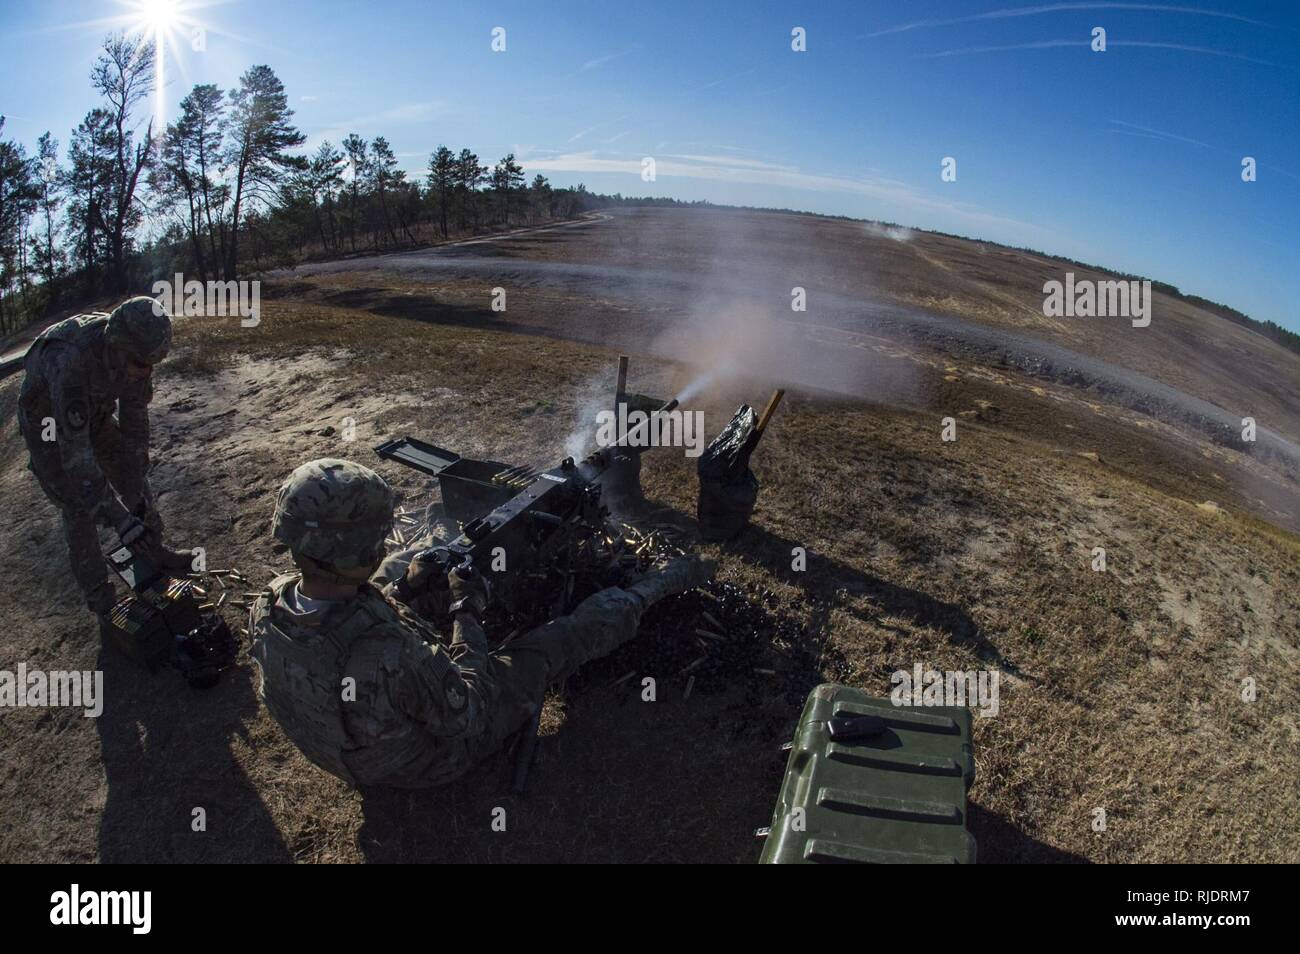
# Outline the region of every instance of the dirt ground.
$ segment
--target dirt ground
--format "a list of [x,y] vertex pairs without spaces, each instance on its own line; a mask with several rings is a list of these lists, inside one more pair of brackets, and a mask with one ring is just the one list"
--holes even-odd
[[[144,673],[104,649],[68,575],[58,518],[33,481],[12,422],[20,377],[0,380],[0,485],[10,516],[0,538],[0,668],[103,669],[108,699],[98,720],[69,709],[7,709],[0,717],[0,861],[754,861],[778,791],[786,742],[808,687],[828,678],[886,696],[895,669],[1000,669],[1000,714],[974,720],[977,768],[970,819],[982,861],[1300,861],[1300,721],[1300,557],[1294,465],[1236,447],[1103,394],[867,325],[821,324],[813,316],[772,362],[735,361],[695,400],[711,436],[742,401],[760,405],[775,383],[791,389],[753,461],[762,489],[753,524],[735,543],[700,547],[720,560],[720,574],[804,634],[777,680],[762,671],[699,681],[688,699],[680,671],[658,672],[659,700],[643,704],[636,680],[618,682],[653,656],[636,641],[551,693],[528,791],[514,796],[500,765],[437,792],[354,791],[305,762],[258,703],[247,652],[213,691],[191,691],[174,672]],[[172,545],[205,546],[210,567],[236,566],[259,585],[290,564],[268,533],[274,492],[292,466],[317,456],[346,456],[377,467],[412,505],[434,497],[433,481],[374,458],[380,440],[408,433],[472,456],[551,464],[613,386],[617,353],[632,352],[632,388],[667,397],[725,358],[713,342],[689,349],[699,310],[590,273],[551,282],[519,264],[552,262],[715,277],[730,289],[781,248],[812,290],[920,307],[1033,336],[1143,374],[1296,438],[1300,361],[1274,344],[1174,300],[1146,337],[1035,320],[1033,291],[1046,259],[921,233],[910,244],[856,231],[861,223],[747,213],[658,210],[466,251],[498,259],[498,272],[433,274],[360,261],[268,281],[259,328],[202,317],[177,321],[175,353],[157,370],[153,480]],[[655,519],[693,533],[695,462],[664,448],[646,456],[644,481]],[[491,311],[491,288],[508,288],[508,311]],[[790,570],[794,546],[811,553],[806,573]],[[943,416],[957,420],[957,441],[940,440]],[[1107,549],[1107,573],[1090,569],[1095,546]],[[491,830],[493,808],[507,809],[507,831]],[[191,831],[194,808],[206,809],[207,831]],[[740,216],[740,230],[724,228],[713,215]],[[1241,697],[1246,678],[1259,686],[1254,702]],[[1106,810],[1106,831],[1093,830],[1095,809]]]

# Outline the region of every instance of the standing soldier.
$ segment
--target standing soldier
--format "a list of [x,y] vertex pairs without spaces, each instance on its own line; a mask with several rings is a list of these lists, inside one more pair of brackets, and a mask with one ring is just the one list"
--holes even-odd
[[712,565],[693,556],[678,559],[624,588],[607,588],[586,599],[573,611],[490,651],[480,622],[488,591],[477,571],[463,579],[455,569],[448,576],[452,632],[449,639],[412,611],[433,586],[437,563],[414,560],[402,577],[379,589],[370,579],[384,557],[384,541],[392,528],[394,495],[380,475],[361,465],[337,459],[321,459],[298,467],[279,491],[273,523],[274,537],[287,544],[301,573],[277,577],[251,609],[252,655],[261,673],[260,695],[275,720],[310,761],[350,783],[426,787],[450,782],[496,751],[540,710],[546,686],[572,673],[586,661],[606,655],[634,636],[644,609],[663,597],[701,585],[711,576]]
[[149,297],[134,297],[111,312],[76,316],[54,324],[40,335],[28,350],[17,415],[19,428],[30,452],[30,467],[45,493],[61,512],[73,572],[89,607],[105,629],[115,596],[99,541],[98,527],[114,529],[123,545],[148,546],[161,564],[175,570],[189,565],[189,556],[162,547],[162,525],[147,479],[152,367],[165,357],[171,345],[171,322],[161,304]]

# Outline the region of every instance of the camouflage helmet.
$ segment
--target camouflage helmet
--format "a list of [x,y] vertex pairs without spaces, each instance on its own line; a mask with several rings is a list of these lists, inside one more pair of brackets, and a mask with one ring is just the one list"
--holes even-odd
[[302,465],[294,470],[278,492],[273,522],[273,537],[288,545],[300,567],[304,558],[315,568],[349,579],[365,580],[384,556],[384,542],[393,525],[394,493],[381,476],[363,465],[339,459],[323,458]]
[[165,357],[170,349],[172,337],[171,320],[162,304],[155,299],[139,295],[123,302],[109,316],[105,336],[109,343],[125,352],[137,361],[149,365],[157,364]]

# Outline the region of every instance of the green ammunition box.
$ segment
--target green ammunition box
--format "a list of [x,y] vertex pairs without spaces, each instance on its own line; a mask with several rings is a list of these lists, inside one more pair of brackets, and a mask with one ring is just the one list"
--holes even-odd
[[970,711],[963,707],[901,707],[841,685],[823,684],[811,692],[801,715],[769,832],[760,861],[764,863],[974,863],[977,845],[967,830],[966,793],[974,778]]
[[112,636],[116,647],[127,657],[152,668],[160,664],[170,652],[175,636],[188,633],[199,625],[201,617],[192,581],[162,577],[149,584],[142,592],[130,594],[118,601],[110,612]]
[[118,650],[128,658],[152,668],[157,666],[166,656],[170,649],[173,637],[162,613],[145,601],[133,594],[120,599],[110,612],[112,641]]

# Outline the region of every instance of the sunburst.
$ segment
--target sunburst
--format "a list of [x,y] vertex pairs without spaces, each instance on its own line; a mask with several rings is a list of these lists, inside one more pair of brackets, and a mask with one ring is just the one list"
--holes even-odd
[[157,135],[162,135],[166,127],[165,100],[166,56],[169,45],[174,49],[178,49],[175,41],[185,19],[181,4],[175,0],[128,0],[124,4],[128,9],[127,17],[134,17],[129,29],[142,35],[154,44],[155,82],[154,128]]
[[154,130],[161,136],[166,124],[165,101],[166,62],[169,52],[182,74],[186,73],[181,52],[187,44],[180,41],[193,38],[196,31],[223,33],[194,15],[199,9],[223,4],[229,0],[114,0],[122,12],[108,17],[64,24],[57,29],[101,29],[120,30],[132,35],[138,35],[153,44],[155,55],[155,75]]
[[154,45],[155,57],[155,95],[153,123],[156,135],[162,135],[165,130],[165,96],[164,91],[168,53],[183,77],[188,77],[183,51],[187,48],[202,49],[194,42],[201,34],[205,43],[210,36],[218,36],[240,44],[253,43],[250,38],[220,27],[196,15],[199,11],[232,3],[237,0],[113,0],[121,12],[88,20],[66,21],[37,32],[99,30],[120,31],[143,38]]

